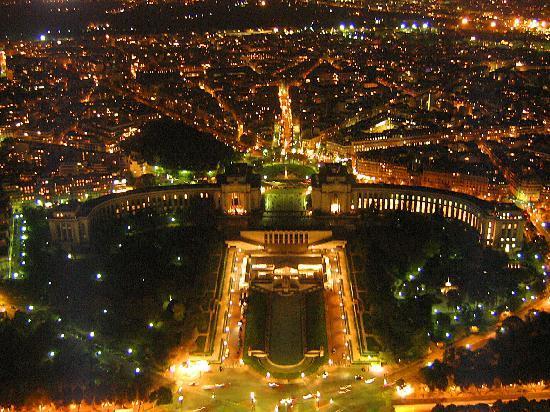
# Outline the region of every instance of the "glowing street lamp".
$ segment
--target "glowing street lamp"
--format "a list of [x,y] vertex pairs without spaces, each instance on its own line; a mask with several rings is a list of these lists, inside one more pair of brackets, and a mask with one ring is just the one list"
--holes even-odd
[[402,398],[404,398],[408,396],[413,393],[413,389],[411,385],[409,384],[402,386],[398,386],[396,389],[397,395],[401,397]]

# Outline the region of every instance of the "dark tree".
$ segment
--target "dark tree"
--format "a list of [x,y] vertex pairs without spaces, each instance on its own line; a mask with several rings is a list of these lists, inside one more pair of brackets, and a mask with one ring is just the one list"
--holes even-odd
[[158,165],[170,170],[180,170],[203,171],[216,169],[221,164],[228,164],[235,154],[232,148],[216,140],[213,136],[199,131],[189,126],[170,120],[164,119],[146,124],[140,134],[126,144],[125,149],[142,156],[149,164]]

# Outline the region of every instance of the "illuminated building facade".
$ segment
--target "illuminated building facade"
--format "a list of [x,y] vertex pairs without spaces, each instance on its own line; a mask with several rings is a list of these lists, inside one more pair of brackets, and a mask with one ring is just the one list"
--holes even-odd
[[[471,196],[454,192],[422,187],[357,183],[343,165],[333,164],[322,167],[319,174],[312,179],[312,208],[314,212],[330,215],[352,216],[366,210],[391,211],[404,211],[423,214],[439,214],[444,217],[462,221],[479,232],[481,244],[509,252],[521,248],[525,223],[522,211],[512,204],[483,201]],[[66,248],[89,244],[92,226],[127,215],[133,215],[145,210],[161,214],[175,213],[188,207],[193,200],[229,215],[247,215],[261,208],[261,193],[259,176],[253,174],[253,181],[246,177],[229,174],[220,176],[218,184],[165,186],[131,191],[119,194],[111,194],[80,204],[75,208],[61,207],[54,211],[49,221],[52,240]],[[265,243],[301,243],[299,238],[276,235],[265,239]]]
[[217,184],[163,186],[145,189],[140,189],[117,194],[113,193],[73,206],[62,206],[56,209],[49,220],[49,225],[52,241],[68,249],[87,245],[90,240],[90,234],[95,226],[126,215],[135,215],[144,210],[166,215],[179,212],[189,207],[192,202],[198,202],[201,206],[210,207],[229,215],[243,215],[259,209],[261,204],[260,181],[259,176],[252,174],[246,165],[237,165],[226,174],[220,175]]
[[356,214],[362,211],[373,210],[384,211],[388,210],[427,214],[438,213],[445,217],[462,221],[478,231],[483,245],[503,250],[507,252],[519,249],[522,245],[525,222],[522,211],[513,204],[484,201],[471,196],[454,192],[421,187],[375,184],[358,184],[342,165],[325,165],[313,182],[312,197],[313,210],[320,213],[342,215]]
[[452,191],[467,194],[481,199],[488,200],[502,201],[509,197],[508,185],[504,181],[496,179],[493,182],[489,177],[463,173],[428,170],[420,172],[411,172],[407,166],[397,164],[359,159],[356,161],[355,168],[357,173],[366,177],[369,182],[375,183],[379,182],[403,185],[428,187]]
[[6,55],[4,51],[0,51],[0,78],[3,78],[7,77],[7,68]]

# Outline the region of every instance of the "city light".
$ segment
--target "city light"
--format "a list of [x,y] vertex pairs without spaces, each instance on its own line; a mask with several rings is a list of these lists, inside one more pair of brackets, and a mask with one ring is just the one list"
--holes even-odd
[[196,361],[188,361],[184,363],[177,365],[171,365],[169,369],[170,373],[175,375],[179,379],[194,379],[198,377],[202,374],[210,371],[210,366],[207,360],[198,360]]
[[[546,319],[548,307],[547,248],[548,198],[545,149],[548,124],[544,81],[548,38],[547,18],[541,2],[493,2],[489,5],[446,2],[384,2],[366,5],[347,1],[318,4],[239,0],[215,5],[147,3],[146,9],[130,1],[80,13],[79,2],[51,0],[41,12],[42,23],[16,24],[0,46],[0,131],[4,200],[0,205],[0,250],[3,273],[0,316],[21,345],[6,345],[6,393],[15,393],[22,382],[32,401],[20,408],[50,412],[59,396],[53,389],[71,387],[70,374],[52,373],[78,353],[88,384],[76,403],[58,405],[70,410],[100,408],[87,400],[102,399],[105,377],[117,378],[111,401],[100,404],[103,410],[150,410],[165,397],[171,409],[345,409],[395,403],[407,407],[423,398],[426,404],[471,399],[474,376],[459,376],[465,360],[474,372],[479,364],[494,363],[494,375],[475,397],[475,402],[534,394],[500,363],[510,355],[525,363],[521,376],[542,379],[533,359],[546,357],[546,347],[515,348],[525,330],[532,334]],[[7,1],[6,16],[20,16],[26,5]],[[34,353],[22,353],[46,327],[49,331]],[[76,34],[63,19],[81,16]],[[141,399],[121,403],[128,394]],[[38,379],[23,376],[30,369]]]
[[407,384],[403,386],[397,386],[396,388],[396,392],[399,397],[404,398],[410,395],[414,392],[413,389],[413,387],[409,384]]

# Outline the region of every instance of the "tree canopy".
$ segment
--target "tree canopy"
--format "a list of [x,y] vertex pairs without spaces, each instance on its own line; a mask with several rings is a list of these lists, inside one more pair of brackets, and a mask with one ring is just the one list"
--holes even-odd
[[[531,250],[517,254],[525,261],[529,258],[535,260],[531,266],[521,265],[519,269],[508,267],[509,257],[505,253],[481,246],[478,233],[471,228],[460,223],[447,220],[440,216],[421,216],[400,212],[387,213],[380,215],[370,212],[351,240],[352,258],[357,280],[365,330],[378,336],[385,349],[393,353],[396,358],[416,358],[424,353],[431,341],[451,341],[458,334],[466,332],[473,327],[480,330],[497,321],[498,314],[505,310],[513,309],[544,287],[543,276],[535,266],[541,264],[534,256],[544,256],[544,250],[535,252]],[[450,282],[449,290],[443,292],[443,287]]]
[[215,283],[219,257],[220,235],[211,224],[191,225],[186,223],[195,218],[197,222],[212,220],[208,207],[201,203],[193,206],[187,215],[174,215],[174,221],[167,216],[139,216],[105,225],[107,229],[120,228],[122,232],[112,229],[101,237],[105,247],[94,253],[71,258],[60,250],[48,247],[49,233],[43,210],[38,208],[23,209],[27,230],[25,278],[14,281],[1,281],[0,285],[13,296],[20,296],[33,307],[18,311],[13,319],[0,315],[0,342],[4,343],[0,356],[0,406],[30,404],[52,401],[64,404],[85,401],[155,399],[161,403],[169,400],[165,389],[148,396],[159,382],[159,372],[166,368],[172,350],[182,344],[194,345],[195,331],[205,334],[210,318],[208,307]]
[[550,378],[550,314],[543,312],[533,312],[524,320],[514,316],[506,319],[502,324],[495,338],[490,340],[485,346],[475,351],[462,348],[456,350],[448,351],[443,362],[437,361],[421,370],[424,380],[430,387],[444,390],[451,380],[457,385],[464,388],[472,385],[479,386],[486,385],[490,387],[500,384],[515,384],[539,382]]
[[163,119],[147,123],[138,135],[125,144],[126,149],[139,154],[150,164],[158,165],[170,170],[180,170],[203,171],[216,169],[219,164],[226,164],[232,159],[234,152],[232,148],[216,140],[211,134],[203,133],[192,127],[167,119]]

